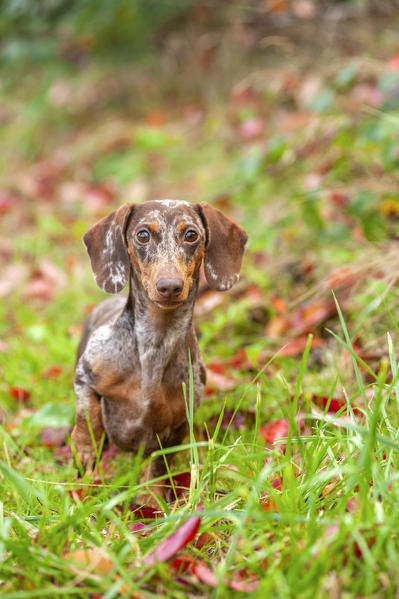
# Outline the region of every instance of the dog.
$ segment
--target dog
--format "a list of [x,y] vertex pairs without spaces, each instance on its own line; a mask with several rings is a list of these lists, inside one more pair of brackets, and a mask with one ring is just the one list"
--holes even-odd
[[[191,360],[195,410],[199,404],[206,382],[206,371],[200,355],[193,323],[193,309],[198,287],[202,262],[208,286],[221,292],[230,289],[238,279],[247,236],[243,228],[207,203],[192,204],[175,200],[155,200],[140,204],[126,204],[92,226],[83,237],[90,259],[96,283],[105,292],[116,295],[129,283],[129,295],[106,299],[94,309],[86,321],[78,350],[74,387],[76,395],[76,419],[72,434],[72,440],[82,467],[87,471],[93,468],[97,454],[92,439],[98,448],[103,434],[119,448],[137,453],[141,446],[144,458],[160,448],[179,446],[188,431],[183,383],[188,387]],[[147,478],[162,477],[166,472],[165,461],[162,455],[152,461]],[[152,492],[161,496],[164,490],[153,487]]]

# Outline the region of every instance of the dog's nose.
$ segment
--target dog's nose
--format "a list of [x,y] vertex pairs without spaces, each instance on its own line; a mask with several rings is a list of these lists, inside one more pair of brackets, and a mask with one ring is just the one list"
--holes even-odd
[[160,278],[156,283],[156,287],[159,294],[166,299],[173,298],[171,297],[176,297],[180,294],[183,289],[184,281],[180,278]]

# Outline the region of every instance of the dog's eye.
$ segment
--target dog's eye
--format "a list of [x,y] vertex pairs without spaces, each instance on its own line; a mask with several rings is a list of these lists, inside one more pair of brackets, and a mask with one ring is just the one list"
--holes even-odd
[[198,236],[197,232],[193,230],[188,230],[185,234],[185,241],[190,242],[194,242],[197,240]]
[[142,243],[148,243],[150,239],[150,235],[148,231],[146,230],[141,230],[137,232],[136,236],[138,240]]

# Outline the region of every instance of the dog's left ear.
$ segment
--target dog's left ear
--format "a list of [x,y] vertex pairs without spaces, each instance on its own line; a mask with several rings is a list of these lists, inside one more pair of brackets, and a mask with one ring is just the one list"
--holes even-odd
[[204,202],[200,202],[196,206],[205,228],[206,234],[206,240],[204,262],[204,268],[207,281],[210,287],[219,291],[224,291],[230,289],[238,280],[244,250],[248,237],[244,229],[217,209]]
[[125,234],[130,215],[132,214],[134,208],[134,204],[125,204],[117,210],[96,223],[87,231],[83,237],[90,259],[93,272],[97,285],[103,290],[109,293],[117,293],[123,289],[128,281],[130,270],[130,261],[125,240]]

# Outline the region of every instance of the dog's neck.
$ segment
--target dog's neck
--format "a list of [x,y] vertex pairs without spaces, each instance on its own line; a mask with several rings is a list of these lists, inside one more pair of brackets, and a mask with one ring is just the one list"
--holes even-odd
[[149,300],[139,278],[133,273],[130,278],[129,293],[127,304],[125,309],[134,320],[134,333],[142,374],[142,384],[147,387],[156,387],[161,383],[165,370],[177,349],[186,344],[186,338],[192,324],[193,308],[198,286],[198,276],[196,279],[186,301],[173,310],[162,309]]

